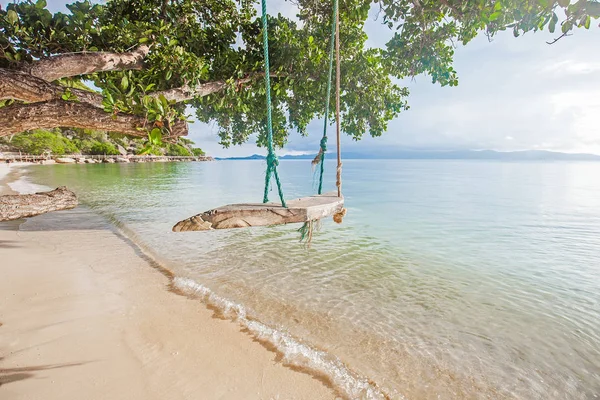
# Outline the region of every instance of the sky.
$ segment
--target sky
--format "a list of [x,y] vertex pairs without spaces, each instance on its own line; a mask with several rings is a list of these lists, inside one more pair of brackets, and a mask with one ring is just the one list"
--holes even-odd
[[[432,84],[429,76],[419,76],[399,82],[410,89],[409,109],[390,122],[388,130],[381,138],[366,137],[358,143],[345,136],[341,147],[347,151],[374,152],[384,149],[388,151],[396,149],[448,150],[487,149],[506,151],[539,149],[569,152],[584,152],[600,154],[600,30],[597,20],[589,30],[577,29],[572,36],[564,38],[552,46],[545,43],[557,36],[546,32],[529,33],[515,39],[511,32],[502,32],[490,42],[482,35],[465,46],[459,45],[455,54],[455,67],[459,75],[459,87],[442,87]],[[266,153],[252,142],[226,149],[218,145],[217,126],[195,122],[190,127],[190,138],[209,154],[216,156],[240,156]],[[309,125],[309,138],[291,131],[289,142],[279,154],[315,153],[318,149],[323,122],[317,120]],[[383,46],[389,37],[389,30],[375,19],[377,10],[373,9],[366,27],[369,47]],[[279,12],[289,17],[295,17],[295,7],[287,0],[270,0],[268,12],[275,14]],[[51,11],[65,11],[65,0],[47,0]],[[0,4],[4,7],[7,2],[2,0]]]

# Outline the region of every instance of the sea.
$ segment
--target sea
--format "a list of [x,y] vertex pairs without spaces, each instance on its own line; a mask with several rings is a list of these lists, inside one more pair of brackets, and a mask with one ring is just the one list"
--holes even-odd
[[[182,233],[170,231],[177,221],[225,204],[262,201],[265,161],[246,161],[28,166],[18,185],[68,186],[80,196],[81,208],[96,213],[173,275],[174,289],[205,303],[220,317],[230,319],[278,355],[279,361],[297,370],[311,374],[332,386],[341,397],[356,399],[600,399],[600,163],[563,161],[407,160],[344,160],[343,190],[347,212],[342,224],[323,219],[309,246],[300,241],[299,225]],[[279,167],[286,199],[315,194],[317,177],[308,160],[282,160]],[[326,161],[325,190],[335,190],[335,163]],[[278,200],[275,186],[270,191],[271,200]]]

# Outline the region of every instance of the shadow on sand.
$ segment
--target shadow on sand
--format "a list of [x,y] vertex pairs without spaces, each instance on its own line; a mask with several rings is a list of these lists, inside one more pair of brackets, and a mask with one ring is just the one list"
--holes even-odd
[[61,368],[64,368],[82,365],[87,363],[68,363],[64,364],[60,364],[42,365],[26,367],[12,368],[0,368],[0,386],[24,380],[35,377],[35,372]]

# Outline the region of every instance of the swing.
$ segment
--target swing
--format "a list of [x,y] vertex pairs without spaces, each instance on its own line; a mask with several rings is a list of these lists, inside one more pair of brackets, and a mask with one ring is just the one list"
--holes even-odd
[[[320,175],[318,195],[291,200],[286,203],[277,170],[278,160],[274,150],[271,114],[271,97],[268,43],[266,0],[262,0],[262,12],[263,40],[265,64],[265,77],[267,112],[268,145],[267,166],[263,203],[232,204],[213,209],[178,222],[173,228],[174,232],[200,231],[216,229],[226,229],[259,226],[278,225],[290,223],[301,223],[312,226],[312,222],[328,216],[333,216],[336,222],[340,224],[346,211],[341,189],[340,117],[340,74],[339,51],[339,25],[338,0],[333,0],[333,10],[331,36],[329,56],[329,73],[323,135],[320,144],[320,150],[313,163],[320,164]],[[327,138],[327,128],[333,66],[334,40],[336,51],[336,108],[337,170],[336,179],[337,193],[333,192],[322,194],[323,177]],[[269,202],[268,197],[271,175],[275,178],[281,203]]]

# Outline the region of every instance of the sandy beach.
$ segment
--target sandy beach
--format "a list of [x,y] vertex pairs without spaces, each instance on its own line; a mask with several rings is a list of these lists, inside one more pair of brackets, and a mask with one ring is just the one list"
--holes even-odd
[[0,163],[0,195],[15,194],[15,192],[8,185],[8,183],[11,179],[10,174],[15,170],[8,164],[4,163]]
[[[0,399],[12,400],[25,399],[270,399],[332,399],[337,396],[327,384],[309,374],[291,369],[280,362],[280,356],[256,341],[232,321],[217,318],[201,301],[188,298],[170,290],[170,277],[101,218],[82,207],[71,211],[49,214],[22,221],[0,222]],[[6,165],[0,168],[0,187],[6,195],[9,191],[2,184],[8,169]]]

